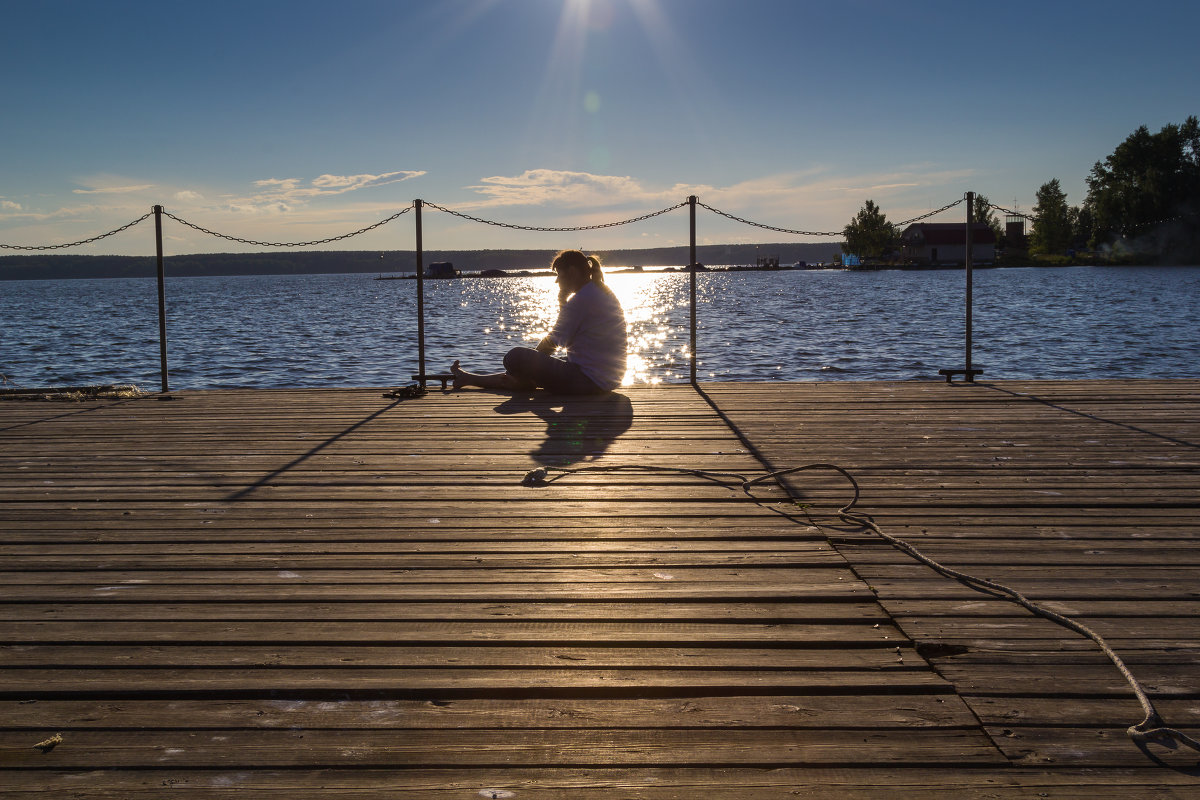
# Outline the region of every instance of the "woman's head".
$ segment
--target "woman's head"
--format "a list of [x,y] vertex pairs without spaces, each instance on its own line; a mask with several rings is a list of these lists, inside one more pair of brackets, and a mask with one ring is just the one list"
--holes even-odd
[[593,281],[599,284],[604,285],[604,277],[600,262],[596,257],[586,255],[580,250],[565,250],[558,253],[552,263],[552,269],[557,275],[556,281],[563,288],[572,292],[576,291],[589,281]]

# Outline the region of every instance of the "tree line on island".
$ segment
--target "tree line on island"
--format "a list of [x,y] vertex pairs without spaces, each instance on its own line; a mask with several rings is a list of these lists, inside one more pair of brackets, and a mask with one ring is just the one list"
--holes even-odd
[[[1030,215],[1031,228],[1025,241],[1015,241],[997,218],[994,207],[986,196],[975,194],[971,220],[989,225],[996,237],[999,263],[1062,264],[1082,260],[1091,262],[1200,264],[1200,121],[1192,115],[1181,125],[1169,124],[1153,134],[1143,124],[1102,161],[1096,162],[1086,180],[1089,192],[1081,205],[1071,207],[1057,177],[1042,184],[1036,192],[1036,203]],[[900,233],[873,200],[868,200],[843,230],[842,252],[880,261],[895,258],[901,249]]]

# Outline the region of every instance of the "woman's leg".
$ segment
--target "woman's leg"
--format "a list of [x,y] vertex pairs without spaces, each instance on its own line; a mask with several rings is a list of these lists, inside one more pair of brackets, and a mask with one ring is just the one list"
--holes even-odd
[[459,389],[465,386],[474,386],[487,389],[507,391],[518,391],[532,389],[534,385],[521,381],[505,372],[486,374],[480,374],[468,372],[462,369],[459,361],[455,360],[451,367],[451,372],[454,376],[453,383],[453,389]]
[[508,376],[557,394],[583,395],[604,393],[579,370],[578,366],[530,348],[521,347],[510,350],[503,359]]

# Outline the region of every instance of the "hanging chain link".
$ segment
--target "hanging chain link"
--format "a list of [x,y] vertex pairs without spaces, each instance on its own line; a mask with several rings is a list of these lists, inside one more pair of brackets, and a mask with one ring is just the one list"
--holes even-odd
[[393,215],[374,224],[353,232],[324,239],[301,242],[267,242],[251,240],[220,233],[195,224],[174,215],[163,210],[163,214],[181,224],[200,232],[223,239],[249,245],[271,247],[306,247],[344,240],[370,231],[393,221],[413,209],[411,205]]
[[[687,206],[688,201],[630,219],[584,226],[558,227],[532,226],[501,222],[477,217],[424,200],[424,206],[475,222],[493,226],[519,230],[545,232],[572,232],[605,229],[644,221]],[[323,239],[299,242],[269,242],[247,239],[217,232],[186,220],[164,210],[163,215],[185,226],[204,234],[247,245],[269,247],[307,247],[345,240],[373,230],[393,221],[414,208],[414,203],[391,216],[364,228],[348,233]],[[767,225],[737,216],[697,201],[698,205],[718,215],[743,224],[766,230],[796,235],[813,236],[841,236],[843,231],[807,231]],[[0,248],[16,250],[41,251],[73,247],[94,242],[119,233],[144,221],[151,216],[151,212],[115,230],[81,241],[58,245],[24,246],[0,244]],[[964,202],[966,198],[961,198],[940,208],[899,223],[892,223],[893,227],[899,228],[939,214]],[[1037,218],[990,204],[990,208],[1032,219]]]
[[[1123,234],[1129,232],[1158,226],[1200,216],[1200,211],[1157,220],[1134,224],[1126,228],[1122,228],[1119,232]],[[1038,216],[1008,209],[995,204],[989,204],[990,208],[1012,216],[1018,216],[1033,222],[1038,222]]]
[[989,202],[989,207],[994,210],[996,210],[1011,216],[1018,216],[1035,222],[1037,221],[1037,217],[1031,214],[1027,214],[1019,211],[1011,210]]
[[472,216],[461,212],[446,208],[428,201],[424,201],[423,205],[468,220],[489,225],[519,230],[546,232],[569,232],[595,230],[620,226],[642,221],[665,214],[687,205],[686,201],[670,207],[634,218],[619,221],[587,226],[563,227],[548,227],[530,226],[494,221]]
[[[719,215],[740,223],[772,231],[797,235],[816,236],[842,236],[845,231],[810,231],[791,229],[767,225],[742,218],[710,206],[702,202],[696,204]],[[891,223],[893,227],[900,228],[943,212],[964,202],[966,198],[961,198],[940,208],[927,213],[899,223]]]
[[938,209],[934,210],[922,215],[897,223],[893,223],[893,226],[897,228],[904,227],[914,223],[936,215],[952,208],[960,204],[965,202],[965,196]]
[[88,239],[64,244],[36,246],[23,246],[0,244],[0,248],[6,249],[28,251],[43,251],[68,248],[91,243],[109,237],[126,230],[144,221],[150,217],[152,212],[149,212],[141,217],[119,228]]
[[740,223],[768,230],[784,233],[799,235],[832,236],[840,236],[841,232],[804,231],[772,226],[751,221],[720,210],[710,206],[697,200],[698,205],[714,213]]

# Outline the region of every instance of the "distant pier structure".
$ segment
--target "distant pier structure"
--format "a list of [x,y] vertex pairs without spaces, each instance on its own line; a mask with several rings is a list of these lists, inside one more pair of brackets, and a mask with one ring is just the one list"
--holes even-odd
[[1005,230],[1006,244],[1008,248],[1024,250],[1026,247],[1026,231],[1025,229],[1026,217],[1020,214],[1008,214],[1005,218]]

